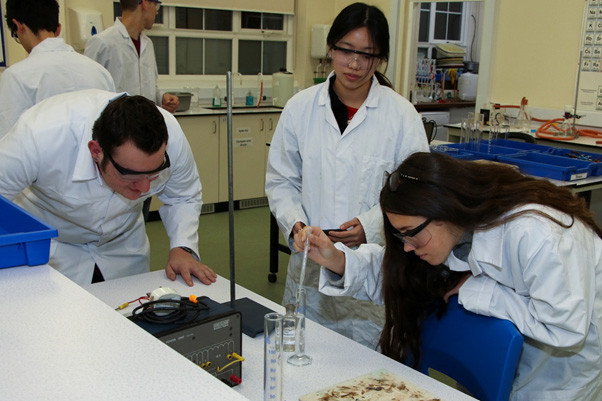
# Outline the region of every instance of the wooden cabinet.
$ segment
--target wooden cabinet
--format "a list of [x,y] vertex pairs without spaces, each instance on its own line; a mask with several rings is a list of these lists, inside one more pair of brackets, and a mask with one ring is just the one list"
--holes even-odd
[[[202,194],[203,204],[209,204],[218,202],[219,188],[219,176],[218,172],[219,168],[219,116],[203,116],[194,115],[190,116],[178,116],[177,119],[190,145],[197,167],[202,185]],[[152,197],[150,211],[156,211],[161,207],[162,203],[157,197]]]
[[199,173],[202,186],[203,204],[218,203],[219,189],[219,140],[220,132],[218,116],[184,116],[177,118],[190,144]]
[[[251,199],[265,197],[265,175],[268,149],[265,142],[270,142],[281,113],[260,113],[236,114],[232,116],[233,164],[233,182],[234,200]],[[220,121],[220,202],[228,201],[228,171],[227,148],[228,144],[227,127],[227,116],[221,116]]]
[[265,177],[267,164],[267,160],[269,151],[269,146],[266,144],[271,143],[273,135],[280,117],[280,113],[269,113],[271,114],[266,114],[262,116],[265,126],[264,132],[265,146],[265,156],[263,173],[264,181],[264,189],[265,187]]
[[[270,143],[280,115],[279,111],[265,113],[237,113],[232,116],[233,130],[233,162],[234,200],[252,199],[265,197],[265,179],[268,149],[266,143]],[[182,128],[191,147],[198,169],[203,189],[203,204],[209,204],[228,201],[228,167],[227,150],[228,144],[227,115],[189,115],[176,117]],[[159,209],[161,202],[154,196],[149,210],[154,211]]]

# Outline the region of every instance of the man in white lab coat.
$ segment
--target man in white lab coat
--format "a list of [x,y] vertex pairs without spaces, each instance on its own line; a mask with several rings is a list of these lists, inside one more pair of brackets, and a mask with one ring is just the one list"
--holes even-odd
[[113,76],[117,90],[127,92],[131,95],[141,95],[161,106],[172,113],[176,110],[180,102],[176,96],[159,91],[156,84],[158,72],[153,44],[149,37],[143,33],[143,30],[152,28],[161,3],[157,0],[121,0],[122,18],[116,18],[114,25],[106,29],[101,33],[92,37],[86,42],[84,54],[104,66]]
[[58,238],[51,241],[49,264],[80,285],[90,284],[94,280],[112,279],[149,271],[149,245],[141,212],[144,198],[155,194],[164,204],[159,211],[169,239],[171,248],[166,268],[166,275],[173,280],[179,273],[189,285],[193,285],[192,275],[208,285],[216,280],[215,272],[198,260],[198,225],[201,206],[201,184],[190,147],[174,116],[143,97],[97,90],[87,90],[53,96],[27,110],[0,143],[0,195],[12,200],[58,230]]
[[6,21],[12,35],[29,54],[27,58],[13,65],[3,72],[0,79],[0,138],[6,134],[24,111],[40,101],[56,94],[78,90],[94,88],[115,91],[114,81],[108,71],[99,64],[76,52],[59,37],[61,26],[59,22],[59,6],[56,0],[6,0]]

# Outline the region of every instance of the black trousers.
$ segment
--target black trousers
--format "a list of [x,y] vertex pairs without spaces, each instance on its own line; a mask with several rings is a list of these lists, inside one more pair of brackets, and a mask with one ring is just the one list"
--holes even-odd
[[95,265],[92,279],[91,283],[96,283],[105,281],[101,271],[99,269],[97,265]]

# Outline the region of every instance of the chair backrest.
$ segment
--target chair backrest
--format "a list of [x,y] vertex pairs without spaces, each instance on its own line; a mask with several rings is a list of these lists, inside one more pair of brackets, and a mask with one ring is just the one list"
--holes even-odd
[[430,368],[447,375],[459,383],[475,397],[483,401],[508,401],[523,343],[523,337],[515,326],[509,321],[475,314],[466,310],[458,304],[457,297],[452,297],[449,302],[447,311],[440,319],[433,313],[423,322],[422,333],[422,361],[420,371],[428,376]]
[[422,120],[424,127],[428,143],[430,144],[433,139],[435,138],[437,130],[437,125],[435,121],[433,120],[429,120],[427,121],[426,117],[422,117]]

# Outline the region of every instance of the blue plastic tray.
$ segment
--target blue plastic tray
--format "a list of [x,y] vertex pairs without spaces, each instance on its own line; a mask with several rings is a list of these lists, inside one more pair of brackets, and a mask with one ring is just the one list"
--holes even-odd
[[469,153],[473,156],[472,160],[482,159],[494,161],[501,155],[508,155],[520,153],[520,151],[515,148],[491,145],[486,141],[482,141],[475,144],[471,144],[463,143],[464,144],[455,143],[443,145],[442,151],[437,148],[431,150],[438,152],[446,153],[451,156],[458,158],[457,155],[462,155],[465,153]]
[[50,239],[59,235],[57,230],[47,225],[20,207],[0,195],[0,268],[25,265],[38,265],[47,263],[49,259]]
[[566,157],[578,160],[590,162],[591,176],[598,176],[602,175],[602,154],[575,150],[563,148],[554,148],[551,153],[558,156]]
[[499,156],[498,161],[518,166],[521,172],[541,177],[550,178],[566,181],[570,181],[587,178],[591,174],[590,162],[562,157],[549,154],[534,152],[525,152],[513,155]]
[[437,146],[432,146],[431,151],[433,152],[446,154],[457,159],[468,160],[475,160],[482,159],[482,157],[462,149],[458,149],[458,147],[454,147],[446,145],[439,145]]
[[543,153],[553,153],[554,150],[559,148],[551,146],[536,144],[506,139],[498,139],[491,142],[497,146],[501,146],[515,149],[525,151],[537,151]]

